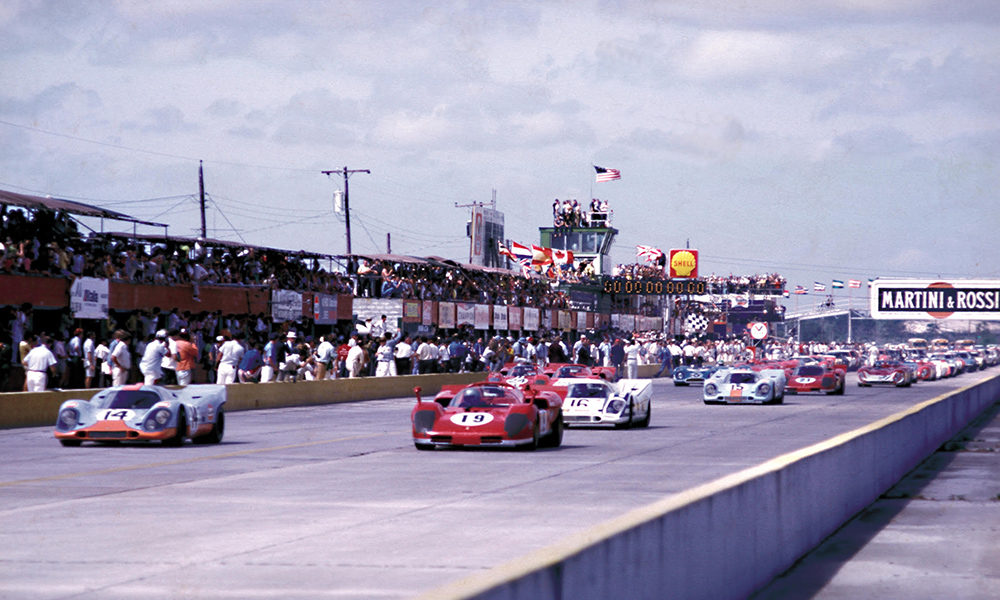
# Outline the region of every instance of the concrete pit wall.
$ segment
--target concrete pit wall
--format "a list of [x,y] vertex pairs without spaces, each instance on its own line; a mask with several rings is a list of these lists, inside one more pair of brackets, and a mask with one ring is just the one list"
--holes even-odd
[[743,598],[760,589],[878,497],[1000,397],[1000,377],[995,377],[920,404],[870,425],[648,505],[504,565],[428,592],[420,598],[439,600],[465,599],[500,600],[559,598],[579,600],[615,598]]

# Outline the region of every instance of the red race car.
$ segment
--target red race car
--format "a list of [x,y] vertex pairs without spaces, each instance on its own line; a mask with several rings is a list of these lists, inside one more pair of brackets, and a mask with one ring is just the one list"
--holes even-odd
[[908,367],[902,363],[890,360],[879,360],[872,366],[863,366],[858,369],[858,386],[865,387],[876,384],[891,385],[898,387],[907,387],[911,385],[914,379],[914,372]]
[[433,401],[422,401],[420,388],[415,388],[417,403],[411,412],[412,432],[415,447],[419,450],[429,450],[439,446],[446,447],[481,446],[486,447],[520,447],[531,450],[541,447],[557,447],[561,444],[563,433],[562,404],[564,391],[527,386],[523,389],[501,382],[486,381],[466,385],[444,385]]
[[509,365],[509,369],[502,370],[497,373],[491,373],[488,377],[488,381],[496,381],[505,382],[519,388],[523,388],[528,385],[535,386],[545,386],[550,384],[550,377],[539,369],[536,365],[530,364],[520,364],[518,365]]
[[844,371],[839,369],[832,369],[826,364],[817,363],[801,365],[794,369],[787,380],[785,390],[786,394],[794,394],[812,392],[824,392],[828,394],[843,395],[845,387]]
[[583,378],[602,379],[612,382],[616,380],[616,369],[613,367],[591,367],[580,364],[554,363],[546,366],[544,372],[549,375],[552,381],[559,379],[574,378]]

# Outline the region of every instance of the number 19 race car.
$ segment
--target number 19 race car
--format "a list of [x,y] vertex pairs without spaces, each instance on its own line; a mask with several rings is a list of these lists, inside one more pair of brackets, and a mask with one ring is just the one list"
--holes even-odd
[[561,445],[563,433],[562,396],[558,391],[525,386],[523,390],[503,382],[485,381],[466,386],[456,385],[444,385],[433,401],[422,401],[419,387],[415,388],[417,403],[411,412],[412,434],[415,447],[420,450],[430,450],[437,446],[450,447],[472,446],[495,447],[521,447],[532,451],[540,446],[555,447]]
[[651,416],[652,381],[647,379],[623,379],[613,384],[601,379],[561,379],[554,385],[566,387],[567,393],[563,405],[563,418],[565,425],[614,425],[615,427],[648,426]]
[[108,388],[96,394],[89,400],[68,400],[60,406],[54,434],[63,446],[79,446],[84,441],[106,442],[159,440],[165,444],[179,446],[188,438],[197,443],[220,443],[223,437],[225,424],[224,405],[226,401],[226,389],[224,385],[193,385],[173,390],[160,386],[139,384]]

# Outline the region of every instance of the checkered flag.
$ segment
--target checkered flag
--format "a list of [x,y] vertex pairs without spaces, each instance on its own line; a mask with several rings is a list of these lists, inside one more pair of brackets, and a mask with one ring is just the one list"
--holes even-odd
[[685,329],[687,333],[699,332],[706,331],[708,324],[708,318],[703,315],[692,313],[685,318]]

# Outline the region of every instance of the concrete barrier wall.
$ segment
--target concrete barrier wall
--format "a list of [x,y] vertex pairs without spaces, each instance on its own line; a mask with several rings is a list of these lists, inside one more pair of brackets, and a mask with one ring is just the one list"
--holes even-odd
[[870,425],[643,507],[551,546],[491,570],[442,587],[420,596],[429,600],[469,599],[510,600],[544,598],[603,599],[626,595],[631,598],[743,598],[761,588],[878,497],[1000,397],[1000,377],[994,377],[921,404]]
[[[444,384],[463,384],[484,379],[486,373],[463,373],[459,374],[434,374],[390,377],[343,379],[289,383],[247,384],[232,384],[227,386],[226,411],[233,411],[335,403],[399,397],[414,397],[413,388],[419,385],[426,396],[436,394]],[[78,390],[35,392],[15,392],[0,394],[0,429],[54,425],[59,407],[64,401],[72,399],[88,399],[100,390]]]

